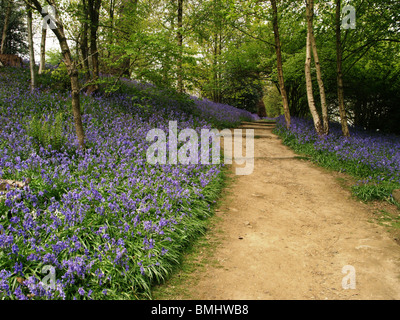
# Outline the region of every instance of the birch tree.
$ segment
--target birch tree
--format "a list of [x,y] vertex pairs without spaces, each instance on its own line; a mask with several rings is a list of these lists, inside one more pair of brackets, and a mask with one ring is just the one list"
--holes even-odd
[[[306,55],[305,71],[307,95],[309,107],[313,118],[315,127],[318,135],[327,135],[329,132],[329,121],[326,100],[325,90],[323,82],[317,47],[313,29],[314,7],[314,0],[308,0],[306,4],[307,32]],[[321,101],[322,119],[323,124],[321,124],[321,120],[315,105],[315,101],[313,95],[311,71],[311,52],[312,52],[314,60]]]
[[308,7],[309,5],[307,24],[309,29],[309,33],[310,39],[313,55],[316,72],[317,80],[319,88],[321,104],[322,115],[323,125],[323,134],[326,135],[329,133],[329,121],[326,101],[326,97],[324,85],[322,78],[322,76],[320,64],[316,42],[313,28],[314,6],[314,0],[308,0]]
[[323,135],[323,129],[320,117],[316,108],[313,92],[312,80],[311,73],[312,49],[312,37],[313,39],[312,31],[313,25],[312,21],[313,17],[313,0],[308,0],[306,4],[307,29],[306,52],[305,71],[306,87],[308,103],[309,107],[314,123],[315,128],[318,135]]

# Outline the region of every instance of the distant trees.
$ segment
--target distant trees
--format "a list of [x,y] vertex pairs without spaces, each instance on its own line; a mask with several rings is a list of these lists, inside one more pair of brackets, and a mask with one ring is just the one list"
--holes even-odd
[[[343,19],[349,12],[343,10],[348,1],[315,1],[316,8],[313,21],[316,45],[318,49],[321,80],[323,77],[327,112],[329,118],[341,123],[343,135],[350,135],[348,125],[353,124],[368,129],[395,132],[400,131],[394,123],[400,116],[400,111],[393,106],[400,100],[398,75],[400,71],[399,59],[400,45],[400,5],[398,1],[369,1],[355,0],[350,3],[355,9],[357,20],[355,29],[342,27]],[[300,65],[301,60],[306,61],[307,47],[304,47],[308,24],[303,23],[306,9],[303,2],[298,1],[281,5],[281,11],[283,43],[287,44],[283,49],[283,67],[291,115],[311,117],[307,95],[313,93],[315,108],[314,116],[322,122],[324,111],[322,91],[310,90],[312,84],[313,88],[317,86],[318,68],[310,68],[311,80],[307,92],[305,67]],[[312,46],[308,57],[312,59]],[[319,131],[323,134],[323,124]]]
[[[291,116],[312,117],[319,135],[329,134],[329,119],[340,122],[344,136],[350,135],[348,125],[353,124],[372,129],[399,131],[397,122],[400,117],[399,102],[400,3],[396,0],[379,0],[375,1],[355,0],[351,2],[356,11],[357,19],[356,29],[344,29],[342,20],[347,13],[342,11],[349,2],[344,0],[270,1],[250,0],[246,1],[232,0],[114,0],[110,1],[94,0],[58,1],[54,0],[32,0],[34,10],[42,15],[38,6],[51,5],[62,10],[61,15],[68,17],[68,29],[58,18],[55,33],[59,41],[64,63],[67,67],[74,99],[73,108],[76,113],[77,129],[79,125],[79,91],[94,92],[105,88],[105,79],[100,77],[101,73],[114,75],[113,83],[105,89],[109,91],[118,89],[118,78],[132,77],[139,81],[145,81],[184,93],[194,94],[264,115],[262,101],[266,101],[271,114],[282,108],[288,128]],[[7,53],[26,52],[27,27],[22,19],[21,0],[0,0],[0,26],[2,50]],[[44,64],[46,30],[42,30],[41,69]],[[270,107],[277,98],[277,92],[282,97],[278,107]],[[79,140],[84,145],[82,127]],[[83,78],[83,86],[79,84],[79,75]],[[271,90],[271,84],[277,87]]]

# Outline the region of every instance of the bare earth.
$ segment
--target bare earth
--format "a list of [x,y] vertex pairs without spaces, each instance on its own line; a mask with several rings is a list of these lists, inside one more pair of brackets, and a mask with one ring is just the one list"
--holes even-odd
[[[213,256],[218,259],[218,265],[209,265],[197,278],[196,285],[189,288],[191,299],[285,300],[290,299],[400,299],[400,247],[392,238],[383,226],[371,221],[370,209],[364,204],[351,198],[349,192],[341,187],[333,175],[304,160],[300,159],[272,133],[272,127],[255,129],[255,171],[249,176],[237,176],[230,187],[230,192],[217,214],[222,219],[218,226],[223,232],[211,236],[221,238]],[[350,272],[342,273],[343,266],[353,266],[355,271],[355,289],[343,289],[342,280]],[[246,127],[262,126],[256,124]]]

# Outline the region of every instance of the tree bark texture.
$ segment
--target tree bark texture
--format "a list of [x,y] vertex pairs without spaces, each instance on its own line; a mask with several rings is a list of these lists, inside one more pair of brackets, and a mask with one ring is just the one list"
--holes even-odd
[[40,61],[39,74],[42,74],[45,69],[46,51],[46,44],[47,28],[42,28],[41,42],[40,49],[41,47],[40,57]]
[[90,72],[89,63],[89,59],[88,38],[88,34],[89,28],[88,24],[89,16],[88,9],[87,0],[83,0],[82,2],[83,6],[83,12],[82,33],[82,39],[80,44],[80,48],[82,56],[82,63],[85,74],[86,81],[89,81],[91,77]]
[[5,17],[3,29],[2,34],[2,39],[0,49],[0,54],[4,54],[7,32],[9,20],[11,14],[12,0],[9,0]]
[[277,58],[277,69],[280,91],[282,98],[285,118],[286,124],[287,129],[289,129],[291,124],[291,119],[290,112],[287,95],[284,79],[282,63],[281,45],[280,41],[278,21],[278,14],[277,9],[276,0],[271,0],[271,3],[273,11],[273,27],[275,42],[275,47]]
[[347,117],[344,102],[344,89],[342,69],[342,53],[341,30],[341,21],[340,17],[341,11],[341,0],[336,0],[336,42],[337,64],[337,83],[338,101],[339,111],[341,122],[342,132],[345,137],[349,137],[350,135],[347,121]]
[[329,122],[327,106],[326,101],[326,97],[324,85],[322,78],[322,75],[320,63],[313,29],[314,5],[313,0],[309,0],[309,16],[307,20],[309,25],[310,33],[310,37],[313,54],[316,71],[318,85],[319,87],[321,106],[322,114],[323,128],[323,132],[326,136],[329,132]]
[[313,118],[315,128],[318,135],[323,135],[323,128],[321,122],[321,120],[316,108],[314,98],[312,85],[311,68],[311,63],[312,39],[311,41],[312,35],[311,33],[312,29],[312,18],[311,9],[313,5],[313,0],[308,0],[306,7],[307,25],[307,32],[306,53],[305,70],[306,86],[308,103],[311,114]]
[[178,70],[177,75],[177,84],[178,90],[181,94],[184,90],[183,85],[182,62],[183,48],[183,36],[182,32],[183,22],[183,0],[178,0],[178,7],[177,18],[178,22],[177,39],[178,51],[179,49],[179,55],[177,63]]
[[27,19],[28,39],[29,48],[30,68],[30,73],[31,77],[30,84],[30,88],[31,92],[33,92],[36,86],[35,62],[34,49],[33,36],[32,17],[32,13],[31,9],[27,4]]
[[[64,62],[67,68],[69,77],[70,77],[72,98],[72,109],[77,137],[79,144],[80,148],[83,149],[85,148],[85,138],[81,115],[80,106],[80,88],[78,78],[78,71],[76,66],[76,62],[72,60],[71,52],[64,32],[64,28],[63,24],[58,17],[57,12],[57,8],[55,8],[56,12],[55,23],[57,28],[52,29],[57,38],[59,42]],[[42,12],[42,8],[40,2],[37,0],[31,0],[35,7],[38,12],[45,18],[47,14]]]
[[[90,53],[92,65],[92,79],[94,83],[99,79],[99,55],[97,45],[97,33],[99,25],[99,16],[101,4],[101,0],[88,0],[88,7],[90,22]],[[96,89],[98,88],[98,84],[95,84]]]

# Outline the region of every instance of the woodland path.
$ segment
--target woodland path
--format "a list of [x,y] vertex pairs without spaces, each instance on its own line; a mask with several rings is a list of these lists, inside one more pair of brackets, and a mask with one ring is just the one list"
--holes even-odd
[[[200,272],[193,272],[195,282],[189,281],[185,290],[189,291],[190,299],[229,299],[248,300],[327,299],[331,300],[348,299],[400,299],[400,247],[384,227],[371,220],[371,207],[352,198],[349,191],[344,189],[332,174],[299,157],[287,147],[272,132],[273,124],[246,123],[241,128],[255,128],[255,166],[252,175],[235,176],[226,196],[217,212],[219,232],[212,232],[207,236],[217,242],[213,256],[218,262],[209,265]],[[343,267],[349,265],[355,268],[355,289],[342,288]]]

